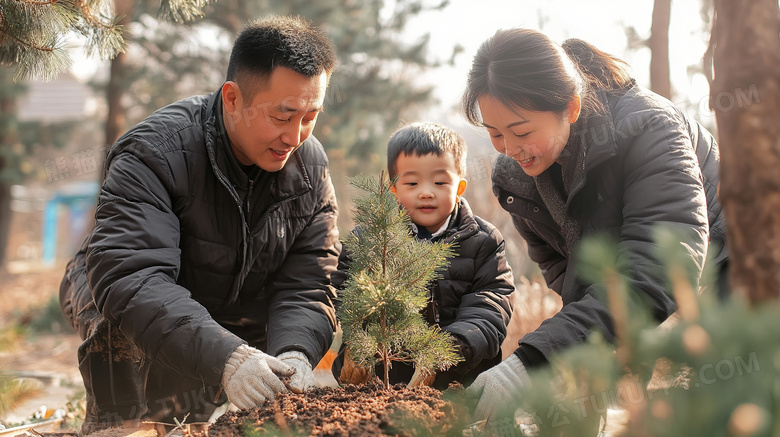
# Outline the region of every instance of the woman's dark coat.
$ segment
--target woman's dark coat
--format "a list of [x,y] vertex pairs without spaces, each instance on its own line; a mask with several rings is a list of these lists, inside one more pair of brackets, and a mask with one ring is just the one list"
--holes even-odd
[[[716,196],[719,177],[719,153],[713,136],[666,100],[637,86],[621,92],[599,93],[606,112],[586,118],[587,129],[576,131],[578,124],[572,125],[572,136],[584,135],[586,147],[584,171],[579,174],[566,201],[566,214],[577,222],[583,237],[599,233],[609,234],[618,242],[619,256],[627,267],[625,274],[634,300],[649,306],[654,317],[660,321],[665,320],[676,308],[654,237],[656,228],[663,227],[674,232],[691,261],[692,276],[698,281],[709,251],[715,266],[724,267],[727,259],[725,217]],[[552,352],[583,342],[592,331],[599,330],[610,339],[614,338],[612,318],[599,287],[582,278],[576,271],[577,250],[569,250],[558,225],[543,202],[533,178],[525,174],[518,163],[502,154],[495,163],[493,174],[493,189],[502,207],[511,213],[515,226],[527,242],[530,258],[539,264],[548,286],[562,296],[563,309],[520,340],[519,356],[527,362],[548,358]]]

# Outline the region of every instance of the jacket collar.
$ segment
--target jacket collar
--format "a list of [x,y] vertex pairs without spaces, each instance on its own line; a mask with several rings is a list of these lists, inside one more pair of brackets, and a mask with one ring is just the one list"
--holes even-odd
[[475,219],[469,204],[464,198],[461,198],[452,216],[447,230],[445,231],[444,236],[445,240],[450,241],[465,239],[469,237],[478,231],[479,226]]

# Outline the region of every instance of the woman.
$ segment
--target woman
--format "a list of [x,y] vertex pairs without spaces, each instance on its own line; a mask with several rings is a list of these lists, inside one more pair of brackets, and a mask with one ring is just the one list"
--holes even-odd
[[727,259],[724,218],[717,197],[719,157],[716,143],[711,134],[661,97],[637,86],[625,63],[578,39],[569,40],[559,46],[542,33],[527,29],[502,30],[482,44],[473,61],[463,102],[469,122],[485,127],[496,150],[500,152],[492,174],[494,191],[502,207],[512,215],[515,226],[528,243],[529,256],[540,265],[548,286],[562,296],[563,309],[520,340],[516,352],[500,364],[481,374],[470,388],[470,394],[480,399],[474,416],[486,419],[529,379],[525,369],[546,363],[552,353],[585,341],[590,332],[600,331],[610,340],[614,340],[614,330],[606,303],[598,298],[594,285],[578,275],[575,267],[578,242],[585,236],[602,232],[614,236],[629,267],[625,277],[634,293],[650,306],[652,314],[660,323],[676,310],[653,239],[653,229],[660,224],[676,232],[690,257],[696,279],[700,276],[709,249],[716,265],[725,274]]

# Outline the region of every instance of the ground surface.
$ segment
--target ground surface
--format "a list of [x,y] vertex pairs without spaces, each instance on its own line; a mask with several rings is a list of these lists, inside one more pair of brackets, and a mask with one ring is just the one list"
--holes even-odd
[[460,436],[468,421],[468,413],[465,408],[443,399],[440,392],[427,386],[411,389],[398,385],[386,391],[380,384],[358,386],[351,385],[339,388],[318,388],[303,394],[286,393],[281,395],[272,403],[267,404],[262,408],[228,413],[220,417],[209,429],[209,437],[222,437],[246,435],[279,435],[356,436],[398,435],[413,436]]
[[[75,331],[61,326],[56,332],[33,333],[29,331],[16,341],[0,346],[0,371],[16,375],[22,375],[39,382],[40,389],[17,405],[0,419],[6,423],[18,423],[29,417],[43,406],[50,409],[64,408],[68,401],[83,392],[83,385],[77,363],[77,349],[81,341]],[[64,265],[58,265],[50,268],[15,274],[0,273],[0,330],[9,329],[12,325],[27,324],[42,311],[53,296],[57,296]]]
[[[242,423],[266,424],[275,423],[277,417],[285,417],[284,421],[290,429],[305,425],[318,435],[425,435],[428,431],[408,427],[400,434],[398,426],[416,415],[427,415],[439,434],[454,430],[467,418],[467,413],[455,413],[452,406],[446,406],[437,393],[425,391],[395,392],[394,396],[381,396],[368,402],[364,391],[344,389],[333,391],[320,389],[309,396],[289,394],[281,396],[271,409],[232,413],[224,416],[213,426],[211,436],[239,435]],[[4,423],[17,423],[31,416],[43,406],[51,410],[65,407],[69,400],[83,395],[83,386],[77,363],[77,350],[81,341],[75,332],[65,327],[53,332],[27,333],[11,347],[0,344],[0,371],[23,373],[40,382],[41,389],[0,418]],[[60,281],[65,267],[63,263],[47,269],[39,267],[25,273],[0,273],[0,331],[14,324],[29,323],[58,294]],[[535,328],[541,320],[555,312],[557,303],[548,308],[541,295],[532,291],[516,297],[515,309],[526,308],[529,314],[515,313],[506,344],[505,355],[511,353],[518,338],[526,331]],[[117,437],[127,435],[138,437],[165,435],[152,429],[125,430],[113,429],[95,437]],[[606,435],[618,435],[615,431],[625,426],[625,414],[611,411]],[[335,386],[329,371],[315,373],[319,386]],[[407,413],[411,408],[420,410],[416,414]],[[315,411],[325,412],[317,419]],[[300,414],[304,409],[312,413]],[[368,411],[378,412],[374,417]]]

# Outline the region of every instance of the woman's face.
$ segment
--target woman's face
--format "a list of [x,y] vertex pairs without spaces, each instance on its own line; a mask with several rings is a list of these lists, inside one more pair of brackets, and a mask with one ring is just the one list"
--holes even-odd
[[570,123],[575,122],[579,114],[579,98],[575,97],[569,105],[568,109],[561,114],[550,111],[541,112],[507,107],[497,99],[489,95],[484,95],[477,99],[484,126],[490,135],[493,146],[497,151],[514,159],[529,176],[535,177],[545,171],[556,161],[567,142],[570,134]]

